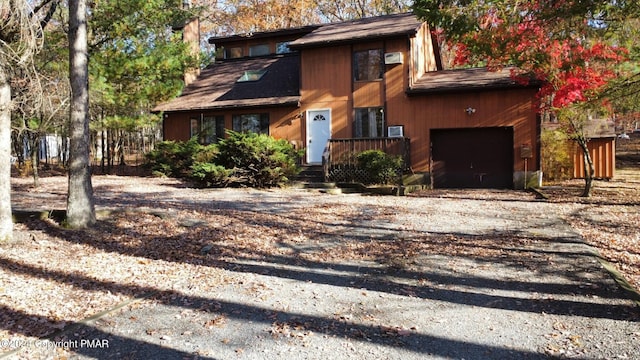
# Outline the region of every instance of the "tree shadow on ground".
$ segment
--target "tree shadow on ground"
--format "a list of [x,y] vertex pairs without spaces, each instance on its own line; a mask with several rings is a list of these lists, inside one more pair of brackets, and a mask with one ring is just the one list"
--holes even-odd
[[[116,211],[100,221],[94,230],[65,230],[49,221],[33,220],[25,222],[33,232],[39,231],[71,243],[85,244],[102,251],[143,258],[219,268],[234,272],[266,275],[312,283],[367,290],[491,309],[632,321],[639,321],[637,308],[630,305],[610,305],[592,302],[592,298],[621,299],[625,297],[619,289],[601,284],[599,277],[589,286],[578,286],[593,269],[587,262],[594,255],[577,246],[581,241],[573,238],[548,239],[511,231],[497,231],[474,235],[458,233],[430,233],[418,231],[402,231],[383,222],[375,223],[376,215],[368,209],[356,206],[351,213],[328,222],[314,219],[310,211],[304,212],[295,204],[267,199],[258,206],[253,202],[215,201],[203,206],[204,200],[162,202],[152,198],[147,199],[124,193],[116,197],[117,189],[112,189],[114,197],[102,205],[134,209],[141,206],[153,211]],[[337,321],[333,319],[290,312],[278,312],[278,320],[292,322],[319,333],[444,356],[469,358],[488,353],[494,358],[538,358],[540,354],[413,333],[403,337],[391,336],[379,327]],[[53,280],[60,283],[123,294],[156,293],[155,298],[164,304],[195,308],[213,300],[145,286],[127,285],[87,278],[80,274],[42,268],[2,258],[0,266],[11,272]],[[439,268],[430,262],[432,257],[454,256],[478,267],[498,265],[528,275],[516,278],[497,275],[491,278]],[[216,300],[221,314],[242,320],[272,323],[271,309]],[[536,298],[489,294],[493,290],[512,290],[530,294],[538,294]],[[25,334],[27,329],[5,323],[4,329]],[[136,342],[128,343],[123,338],[121,346],[147,346]],[[557,281],[539,281],[532,273],[542,278],[549,276]],[[579,264],[578,268],[558,268],[564,265]],[[278,211],[263,211],[278,205]],[[303,241],[296,237],[304,234]],[[557,299],[564,295],[572,298]],[[176,301],[186,297],[189,301]]]
[[[474,197],[474,190],[464,189],[466,190],[447,189],[426,190],[410,194],[409,197],[422,198],[443,198],[489,202],[545,202],[561,204],[573,204],[575,203],[587,205],[606,206],[610,205],[631,206],[636,206],[640,205],[640,198],[636,198],[625,196],[610,196],[616,191],[612,189],[600,187],[596,184],[592,190],[592,195],[588,197],[581,196],[584,186],[568,185],[544,187],[538,190],[549,198],[547,199],[536,199],[534,195],[530,192],[507,190],[487,190],[480,192]],[[638,187],[629,187],[624,190],[634,190]]]
[[[14,355],[18,356],[25,351],[36,352],[28,355],[34,358],[50,358],[50,353],[63,349],[72,351],[76,353],[101,359],[109,358],[116,359],[136,358],[141,359],[186,359],[193,358],[193,354],[168,347],[108,333],[101,330],[87,322],[70,323],[59,321],[43,316],[31,314],[5,306],[0,305],[0,312],[8,318],[27,319],[31,322],[39,324],[48,324],[49,328],[64,329],[53,333],[33,333],[29,331],[29,327],[10,323],[3,323],[0,327],[13,333],[40,338],[40,340],[33,342],[21,342],[17,340],[9,344],[10,339],[4,339],[0,359]],[[87,341],[98,340],[97,344],[92,345],[80,342],[83,340]],[[197,359],[216,360],[212,357],[198,356]],[[96,346],[99,344],[107,347]]]
[[[295,222],[269,234],[264,231],[279,226],[282,216],[226,211],[216,211],[216,215],[235,225],[232,229],[223,229],[202,224],[182,228],[176,236],[162,230],[146,232],[121,224],[118,220],[136,217],[135,223],[147,222],[151,228],[162,222],[153,215],[136,213],[120,213],[99,223],[93,230],[65,230],[47,222],[31,221],[30,227],[69,242],[89,245],[101,250],[130,256],[225,269],[231,271],[274,276],[308,282],[345,287],[360,288],[400,295],[410,294],[421,298],[474,306],[528,312],[628,320],[631,314],[638,314],[635,306],[599,304],[589,300],[593,298],[624,299],[626,295],[613,283],[600,285],[599,278],[591,279],[592,283],[586,286],[582,284],[594,269],[589,261],[593,254],[585,250],[578,252],[572,245],[576,240],[559,239],[557,250],[547,250],[552,239],[544,238],[520,237],[511,232],[481,235],[443,234],[418,235],[414,237],[392,238],[384,234],[379,238],[366,234],[372,229],[356,226],[357,219],[348,222],[349,234],[329,228],[304,228],[311,221],[306,217],[295,218]],[[453,256],[470,261],[478,268],[499,264],[514,273],[505,278],[498,272],[491,278],[466,274],[463,268],[456,272],[428,267],[430,256]],[[532,299],[484,294],[490,290],[511,290],[534,294],[548,294],[549,298]],[[300,246],[296,241],[287,241],[281,230],[304,229],[311,247]],[[429,284],[411,285],[393,280],[394,277],[412,280],[429,279]],[[340,271],[348,275],[323,274],[322,269]],[[569,295],[577,300],[557,300],[553,295]],[[243,238],[239,230],[258,227]],[[548,282],[539,282],[532,275],[542,278],[549,275]],[[457,286],[465,289],[442,289],[441,286]],[[173,218],[167,221],[173,225],[178,220]],[[363,262],[356,265],[350,264],[353,260]]]
[[[294,323],[297,327],[332,336],[360,341],[374,342],[379,345],[405,348],[411,351],[456,358],[501,358],[547,359],[546,355],[533,352],[472,343],[416,333],[412,333],[400,336],[391,332],[386,327],[365,325],[321,317],[290,312],[278,311],[276,321]],[[59,271],[47,270],[2,259],[0,265],[16,273],[45,278],[91,290],[99,289],[116,293],[135,294],[152,293],[154,299],[166,305],[196,309],[213,306],[218,314],[245,321],[270,324],[274,322],[273,310],[267,308],[180,294],[173,291],[159,290],[154,288],[98,281],[78,274],[70,275]],[[103,349],[72,349],[81,354],[103,358],[120,358],[123,352],[135,352],[135,358],[186,358],[193,355],[182,351],[107,333],[90,325],[78,323],[70,325],[64,334],[47,335],[52,339],[75,340],[79,338],[90,339],[108,339],[110,348],[118,349],[119,354],[105,354]],[[16,317],[27,318],[39,323],[51,323],[55,326],[57,322],[46,317],[32,315],[3,306],[2,312],[13,313]],[[1,326],[6,330],[30,336],[48,336],[30,333],[22,326],[6,323]]]

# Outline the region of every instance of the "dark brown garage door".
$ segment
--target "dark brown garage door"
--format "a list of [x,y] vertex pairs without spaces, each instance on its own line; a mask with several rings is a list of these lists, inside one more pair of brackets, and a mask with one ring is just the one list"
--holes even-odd
[[493,128],[437,129],[431,131],[432,149],[431,147],[433,186],[437,188],[513,188],[513,127],[497,127]]

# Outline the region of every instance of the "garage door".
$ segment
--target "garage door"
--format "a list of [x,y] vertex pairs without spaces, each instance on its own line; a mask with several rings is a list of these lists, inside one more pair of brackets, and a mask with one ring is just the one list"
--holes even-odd
[[494,128],[441,129],[431,130],[431,146],[433,186],[437,188],[513,188],[513,127],[496,127]]

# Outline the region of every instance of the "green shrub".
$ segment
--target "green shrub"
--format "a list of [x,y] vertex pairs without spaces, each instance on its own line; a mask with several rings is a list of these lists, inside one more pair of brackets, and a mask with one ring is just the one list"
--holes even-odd
[[207,145],[207,146],[199,144],[197,140],[194,138],[186,142],[168,141],[161,142],[156,145],[155,149],[146,154],[147,163],[150,167],[153,174],[160,176],[166,176],[182,178],[190,178],[192,174],[192,166],[197,163],[213,163],[218,153],[218,149],[216,144]]
[[194,138],[186,142],[164,141],[156,144],[156,148],[145,155],[152,172],[156,175],[175,177],[188,177],[191,165],[193,164],[195,155],[201,152],[204,146],[198,143]]
[[230,175],[232,174],[232,170],[227,169],[223,166],[207,162],[196,162],[191,167],[190,177],[205,187],[223,187],[227,186],[230,180]]
[[206,187],[220,187],[232,185],[259,187],[267,187],[280,185],[299,172],[297,164],[302,152],[296,151],[287,140],[277,140],[269,136],[252,133],[240,133],[229,131],[227,139],[221,140],[219,144],[214,144],[205,146],[198,143],[195,138],[186,142],[166,141],[157,144],[156,149],[147,154],[147,162],[154,174],[159,175],[191,179]]
[[219,153],[219,149],[217,144],[211,144],[207,145],[201,145],[200,147],[192,156],[193,163],[215,163],[217,157]]
[[398,181],[403,165],[403,161],[401,157],[387,154],[380,150],[368,150],[357,154],[358,169],[364,173],[366,179],[363,183],[368,184],[392,184]]
[[233,170],[234,184],[255,187],[268,187],[282,185],[292,176],[300,172],[297,164],[302,152],[296,150],[287,140],[274,138],[264,134],[248,133],[241,133],[227,130],[227,137],[219,142],[218,147],[219,152],[216,158],[216,163]]

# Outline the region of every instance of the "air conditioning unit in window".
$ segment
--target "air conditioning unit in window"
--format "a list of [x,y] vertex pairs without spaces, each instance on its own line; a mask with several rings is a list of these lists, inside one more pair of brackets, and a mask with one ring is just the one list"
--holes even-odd
[[403,54],[400,52],[392,52],[388,53],[384,53],[384,62],[386,65],[397,64],[402,64],[403,62]]
[[402,137],[404,136],[403,131],[403,126],[389,126],[388,129],[388,137]]

